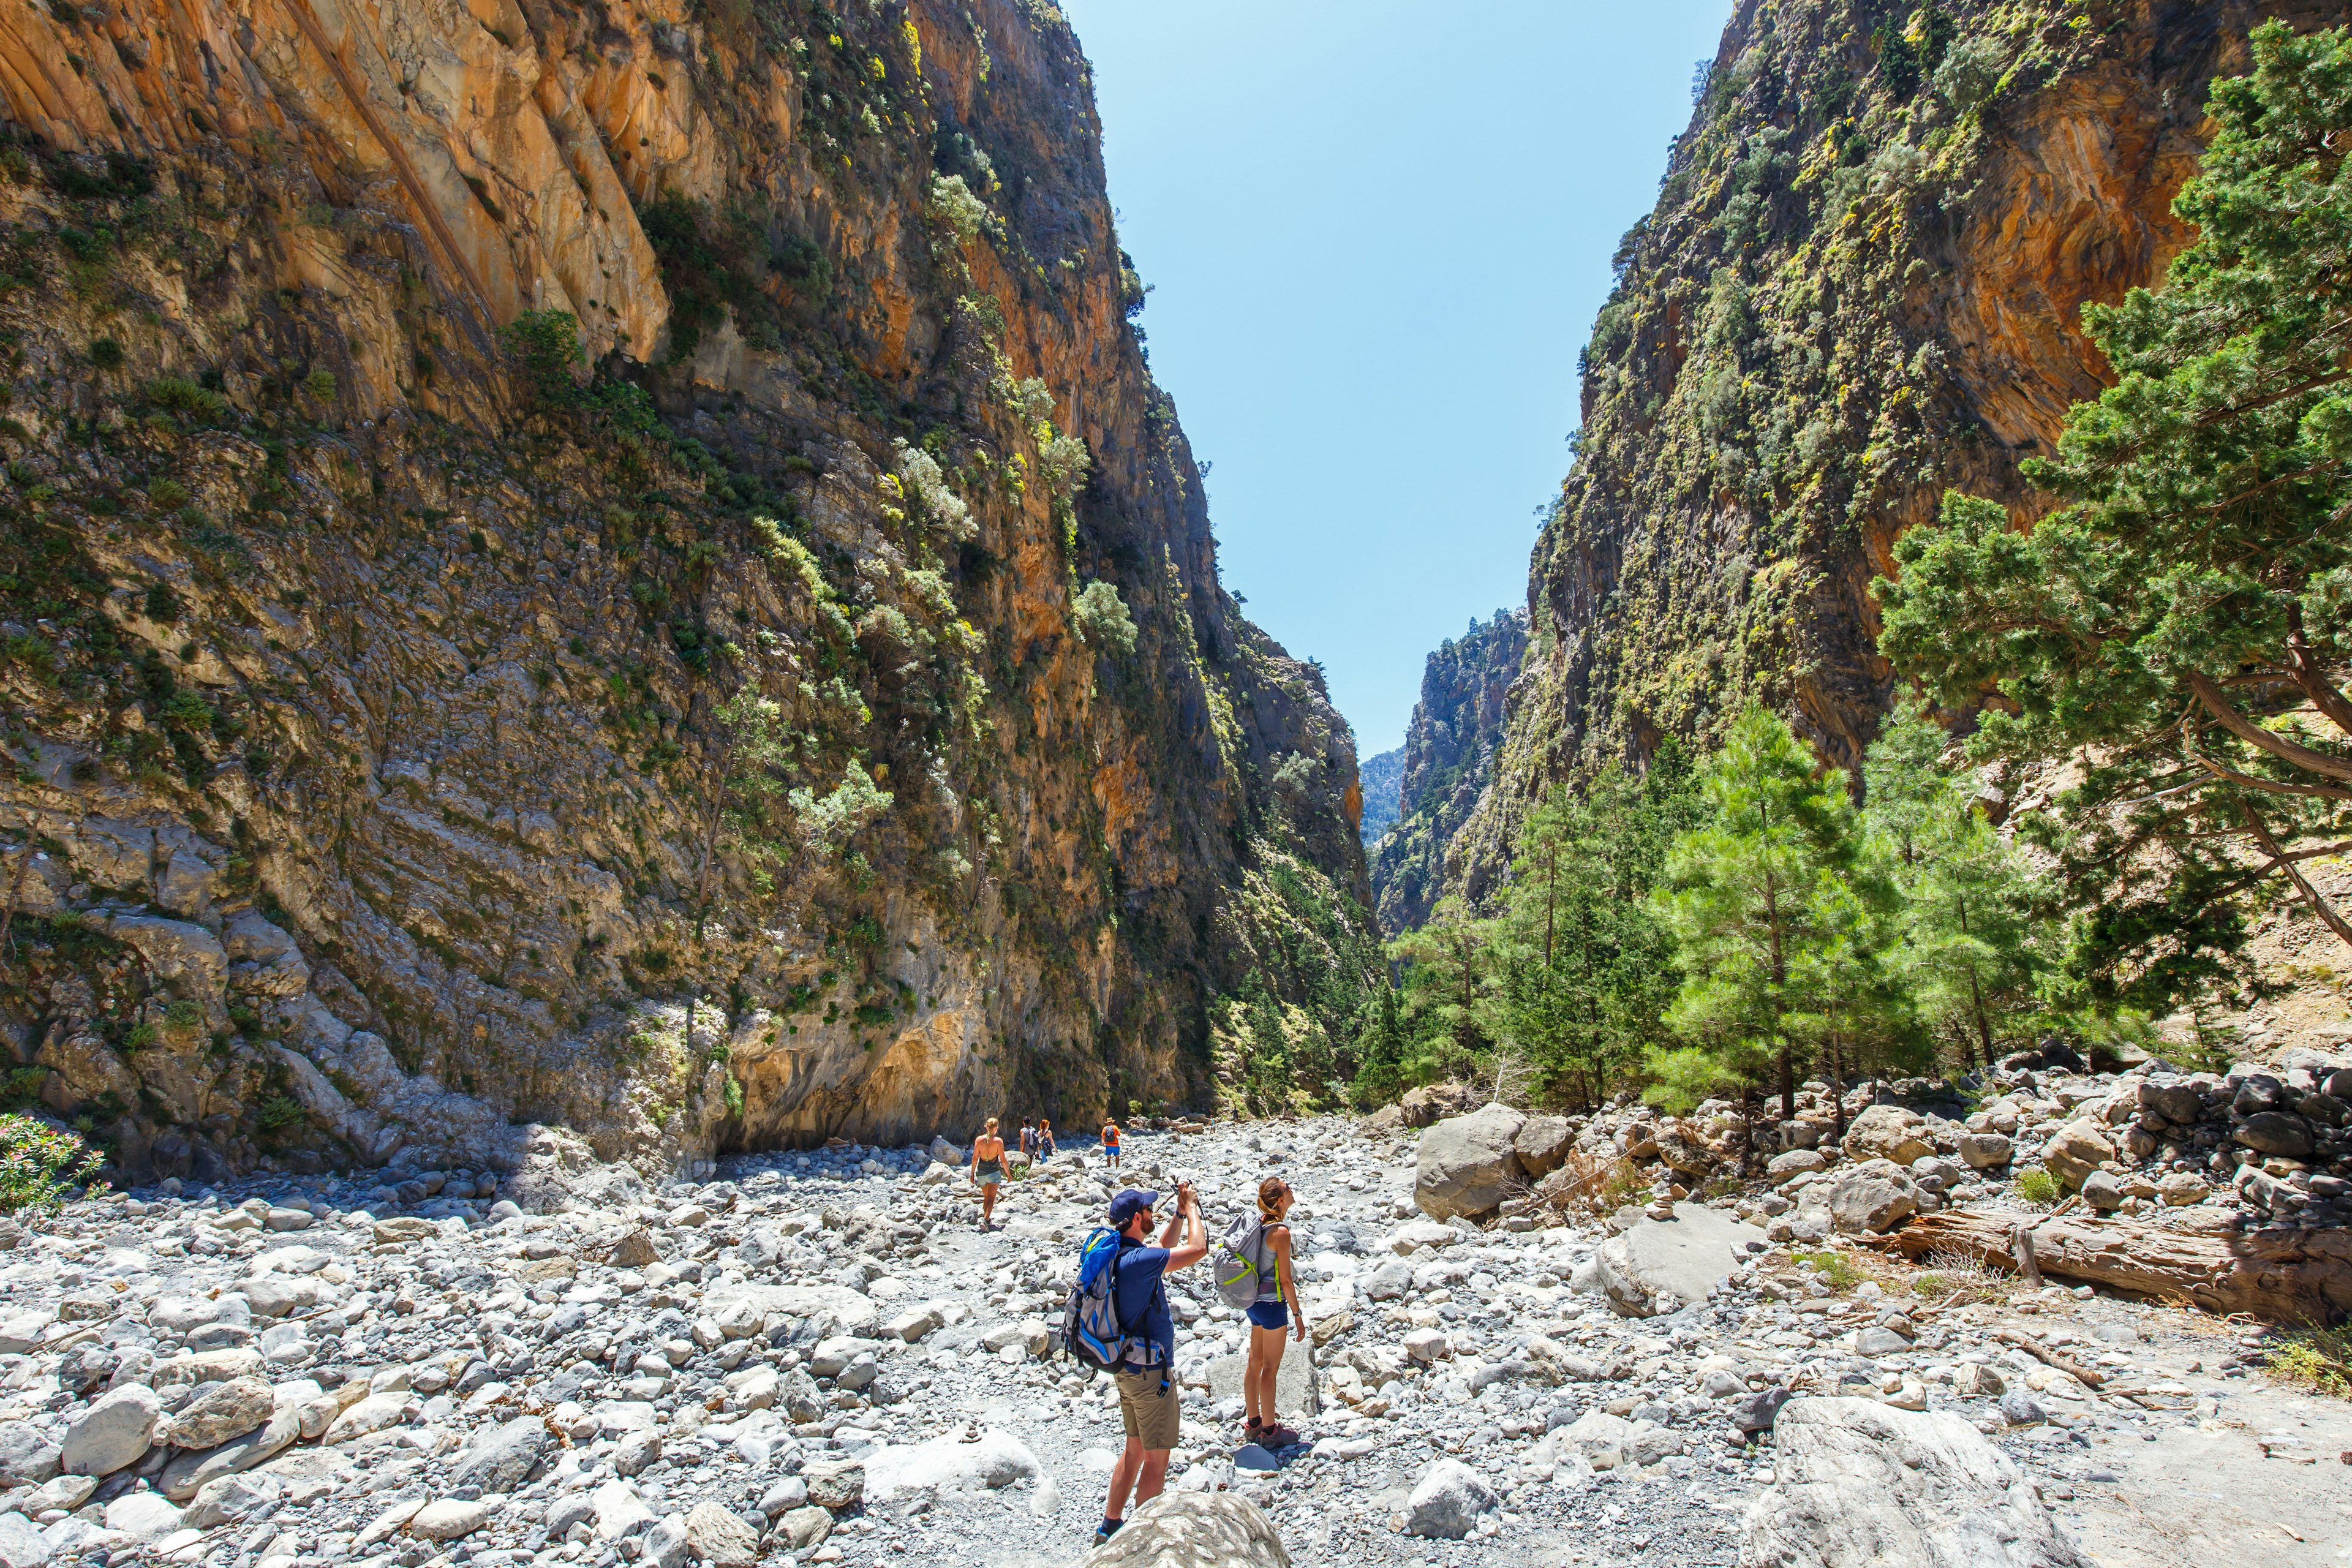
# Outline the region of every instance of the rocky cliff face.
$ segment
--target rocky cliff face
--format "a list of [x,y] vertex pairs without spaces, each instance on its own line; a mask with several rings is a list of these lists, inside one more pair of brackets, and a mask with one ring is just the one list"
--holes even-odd
[[1502,610],[1483,626],[1474,619],[1465,637],[1448,642],[1428,657],[1420,700],[1410,722],[1401,773],[1401,817],[1370,851],[1375,905],[1383,929],[1392,936],[1423,924],[1444,887],[1449,847],[1492,782],[1497,750],[1503,739],[1506,696],[1519,669],[1527,647],[1528,615],[1522,609]]
[[1319,679],[1248,624],[1223,591],[1193,459],[1124,319],[1141,294],[1112,233],[1086,63],[1060,15],[1040,0],[682,5],[678,0],[266,0],[236,8],[20,8],[0,20],[0,342],[6,482],[0,548],[5,1028],[22,1069],[8,1085],[105,1139],[126,1172],[203,1174],[257,1162],[514,1163],[529,1147],[694,1163],[719,1149],[845,1137],[895,1143],[1006,1108],[1076,1118],[1208,1097],[1211,1007],[1238,988],[1302,1003],[1307,979],[1250,967],[1288,919],[1287,889],[1343,919],[1368,900],[1352,741]]
[[2080,333],[2079,307],[2151,281],[2189,239],[2168,205],[2198,158],[2208,81],[2243,66],[2247,31],[2271,15],[2305,26],[2342,20],[2337,6],[2185,3],[1875,4],[1869,0],[1743,0],[1729,24],[1690,127],[1674,144],[1656,210],[1623,237],[1614,289],[1582,360],[1580,453],[1530,563],[1530,648],[1513,700],[1496,781],[1455,851],[1458,886],[1481,894],[1507,865],[1511,831],[1542,785],[1619,757],[1639,761],[1667,733],[1707,739],[1752,699],[1780,706],[1831,762],[1853,767],[1892,696],[1867,588],[1902,530],[1929,521],[1947,487],[2007,500],[2023,521],[2036,508],[2016,466],[2053,439],[2070,403],[2095,395],[2105,370]]
[[1404,751],[1402,746],[1360,761],[1360,778],[1364,795],[1364,809],[1358,831],[1369,850],[1397,819],[1401,807],[1401,784]]

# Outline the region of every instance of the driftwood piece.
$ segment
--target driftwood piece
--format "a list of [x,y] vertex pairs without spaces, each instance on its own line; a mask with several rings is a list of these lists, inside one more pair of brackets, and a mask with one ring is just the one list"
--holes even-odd
[[2088,1388],[2098,1389],[2106,1380],[2106,1374],[2084,1365],[2052,1349],[2034,1337],[2016,1331],[2003,1330],[1994,1333],[1995,1340],[2022,1350],[2045,1364],[2066,1373]]
[[[2129,1219],[2084,1216],[2043,1219],[2031,1226],[2030,1258],[2042,1273],[2168,1300],[2185,1300],[2206,1310],[2224,1314],[2242,1312],[2271,1321],[2323,1325],[2352,1314],[2352,1228],[2278,1226],[2206,1233],[2168,1229]],[[1937,1249],[1958,1252],[1995,1267],[2017,1268],[2021,1233],[2013,1215],[1951,1209],[1921,1216],[1869,1244],[1916,1259]]]

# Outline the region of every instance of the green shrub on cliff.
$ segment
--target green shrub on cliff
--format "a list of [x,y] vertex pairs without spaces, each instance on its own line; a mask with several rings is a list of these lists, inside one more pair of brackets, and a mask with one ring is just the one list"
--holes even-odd
[[1137,626],[1114,584],[1099,580],[1090,583],[1072,599],[1071,623],[1082,638],[1100,651],[1123,656],[1133,652],[1137,638]]

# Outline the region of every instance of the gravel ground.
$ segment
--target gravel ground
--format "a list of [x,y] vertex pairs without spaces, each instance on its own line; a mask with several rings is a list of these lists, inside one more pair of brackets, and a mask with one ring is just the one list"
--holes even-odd
[[[524,1215],[462,1172],[78,1203],[0,1257],[0,1563],[168,1560],[231,1568],[649,1562],[1072,1563],[1084,1556],[1121,1436],[1107,1383],[1042,1350],[1076,1250],[1113,1189],[1090,1147],[1010,1184],[985,1234],[961,1170],[913,1150],[730,1158],[711,1182],[646,1190],[609,1171],[583,1173],[568,1213]],[[2103,1563],[2211,1563],[2226,1539],[2293,1568],[2352,1561],[2347,1406],[2281,1393],[2251,1370],[2266,1336],[2183,1311],[1958,1277],[1916,1294],[1911,1271],[1865,1254],[1763,1250],[1711,1299],[1662,1319],[1627,1320],[1568,1282],[1607,1230],[1436,1227],[1412,1211],[1413,1139],[1325,1121],[1131,1136],[1122,1184],[1199,1184],[1215,1232],[1271,1171],[1292,1182],[1317,1371],[1286,1380],[1285,1413],[1314,1444],[1272,1475],[1236,1467],[1238,1317],[1215,1301],[1204,1268],[1174,1278],[1187,1414],[1172,1485],[1239,1491],[1266,1510],[1296,1563],[1733,1564],[1748,1501],[1772,1481],[1772,1450],[1733,1418],[1767,1390],[1861,1394],[1964,1415],[2015,1460]],[[1409,1497],[1433,1462],[1466,1464],[1492,1492],[1462,1541],[1405,1533]],[[2095,1391],[2011,1342],[2020,1337],[2103,1378]]]

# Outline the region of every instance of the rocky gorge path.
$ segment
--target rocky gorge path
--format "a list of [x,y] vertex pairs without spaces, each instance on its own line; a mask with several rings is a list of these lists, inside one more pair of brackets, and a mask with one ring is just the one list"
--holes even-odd
[[[1110,1193],[1097,1152],[1074,1151],[1009,1185],[984,1235],[961,1167],[919,1151],[850,1150],[730,1159],[713,1181],[646,1189],[612,1168],[577,1173],[563,1212],[526,1215],[459,1172],[87,1201],[11,1241],[0,1289],[0,1565],[202,1562],[215,1568],[412,1568],[776,1563],[1059,1564],[1085,1558],[1120,1428],[1105,1383],[1042,1351],[1078,1243]],[[2352,1406],[2285,1393],[2254,1371],[2268,1332],[2197,1313],[1947,1272],[1918,1294],[1919,1271],[1836,1243],[1790,1248],[1704,1205],[1631,1224],[1614,1254],[1693,1302],[1661,1317],[1624,1317],[1594,1276],[1608,1226],[1436,1224],[1413,1208],[1417,1135],[1325,1120],[1132,1136],[1124,1181],[1200,1184],[1214,1231],[1270,1170],[1292,1182],[1314,1348],[1286,1369],[1283,1408],[1313,1445],[1273,1472],[1237,1465],[1239,1325],[1200,1269],[1174,1278],[1187,1411],[1168,1508],[1255,1504],[1277,1534],[1223,1561],[1447,1564],[1730,1564],[1809,1532],[1953,1535],[1936,1500],[1958,1497],[2008,1534],[2008,1556],[1939,1556],[1943,1562],[2344,1564],[2352,1531]],[[1097,1561],[1170,1562],[1139,1523]]]

